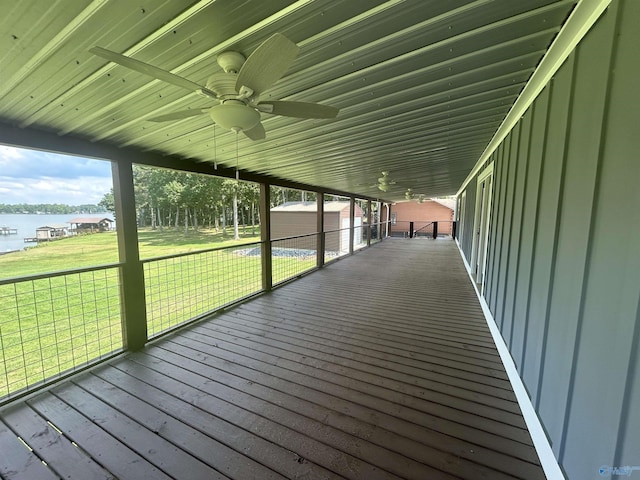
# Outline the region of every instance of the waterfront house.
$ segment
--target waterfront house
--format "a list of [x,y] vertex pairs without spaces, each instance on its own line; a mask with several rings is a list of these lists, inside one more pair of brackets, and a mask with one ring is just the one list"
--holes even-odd
[[80,217],[71,219],[67,223],[71,224],[71,229],[76,233],[93,233],[111,230],[114,222],[112,219],[105,217]]
[[36,228],[36,236],[35,238],[37,242],[55,240],[64,237],[68,234],[68,226],[64,224],[52,224],[50,225],[43,226]]

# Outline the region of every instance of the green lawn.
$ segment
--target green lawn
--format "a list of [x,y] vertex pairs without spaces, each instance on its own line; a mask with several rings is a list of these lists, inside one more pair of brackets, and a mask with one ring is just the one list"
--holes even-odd
[[[105,232],[97,234],[78,236],[41,244],[26,250],[0,256],[0,279],[72,269],[118,262],[118,254],[116,232]],[[212,230],[204,229],[197,232],[190,231],[186,237],[182,230],[176,231],[165,228],[163,232],[146,228],[139,231],[139,249],[141,259],[174,254],[260,241],[259,229],[256,228],[257,235],[250,235],[251,228],[247,227],[247,235],[241,235],[240,241],[235,241],[232,236],[225,236]]]
[[[122,349],[119,267],[79,273],[69,273],[33,280],[5,282],[0,288],[0,398]],[[210,231],[190,232],[186,238],[183,233],[165,229],[165,232],[142,230],[139,234],[140,258],[147,259],[191,251],[193,255],[144,262],[148,332],[153,336],[202,314],[261,290],[261,257],[242,255],[243,244],[259,241],[259,236],[248,236],[236,241]],[[23,251],[0,256],[0,277],[4,279],[118,262],[116,232],[108,232],[56,241]],[[274,258],[274,283],[298,274],[315,266],[314,259]],[[195,253],[202,250],[234,245],[238,248]]]

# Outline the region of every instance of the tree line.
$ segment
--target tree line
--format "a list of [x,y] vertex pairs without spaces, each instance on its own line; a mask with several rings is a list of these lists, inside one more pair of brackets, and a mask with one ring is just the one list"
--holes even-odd
[[103,206],[101,206],[90,204],[81,205],[51,204],[30,204],[21,203],[17,204],[0,204],[0,214],[85,214],[100,213],[108,211]]
[[[256,226],[260,224],[259,215],[259,184],[224,178],[145,166],[134,165],[133,174],[138,226],[161,230],[171,228],[176,230],[183,229],[186,236],[190,230],[197,231],[201,228],[212,228],[226,235],[228,227],[233,226],[234,238],[239,238],[240,225],[245,230],[250,227],[252,234],[256,234]],[[316,193],[271,186],[271,207],[290,201],[316,201]],[[99,205],[115,214],[113,190],[104,196]]]

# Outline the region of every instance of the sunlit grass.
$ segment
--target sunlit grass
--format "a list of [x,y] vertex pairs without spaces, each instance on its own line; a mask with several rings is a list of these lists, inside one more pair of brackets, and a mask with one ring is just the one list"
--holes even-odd
[[[70,237],[51,242],[45,242],[25,250],[0,256],[0,279],[72,269],[118,262],[117,232],[103,232],[94,234]],[[140,229],[138,234],[140,255],[142,259],[174,254],[260,241],[259,227],[254,230],[258,233],[252,235],[250,226],[246,228],[247,234],[240,234],[240,240],[234,240],[232,235],[225,235],[212,229],[202,229],[196,232],[191,230],[185,237],[184,231],[166,228],[162,231],[146,228]]]

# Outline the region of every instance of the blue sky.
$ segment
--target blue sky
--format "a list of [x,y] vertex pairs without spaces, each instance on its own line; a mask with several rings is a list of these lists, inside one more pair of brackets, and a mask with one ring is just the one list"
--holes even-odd
[[97,204],[112,187],[110,162],[56,154],[33,150],[20,149],[0,145],[0,203],[8,204],[25,203],[31,204],[48,203],[59,203],[72,205],[89,204]]

